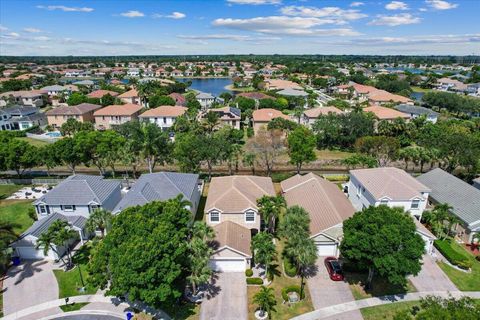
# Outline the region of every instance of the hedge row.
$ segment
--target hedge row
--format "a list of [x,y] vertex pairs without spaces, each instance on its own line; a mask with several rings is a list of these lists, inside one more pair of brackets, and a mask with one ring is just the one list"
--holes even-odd
[[297,275],[297,271],[296,268],[287,257],[283,259],[284,263],[284,269],[286,274],[290,277],[294,277]]
[[[288,293],[295,292],[300,296],[300,286],[296,285],[291,285],[282,289],[282,297],[284,301],[288,301]],[[305,298],[305,289],[302,294],[301,300]]]
[[440,252],[450,263],[459,267],[463,269],[468,269],[472,267],[472,261],[468,257],[453,249],[452,246],[451,240],[435,240],[434,245]]
[[256,277],[246,278],[246,283],[250,285],[263,285],[263,280],[260,278]]

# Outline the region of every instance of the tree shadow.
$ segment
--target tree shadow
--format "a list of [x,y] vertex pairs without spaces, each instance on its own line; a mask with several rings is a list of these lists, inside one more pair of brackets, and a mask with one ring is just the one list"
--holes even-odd
[[217,283],[219,279],[218,273],[216,273],[214,272],[209,283],[205,285],[205,298],[207,299],[211,299],[219,294],[221,290],[220,286]]
[[15,277],[19,274],[20,274],[14,283],[14,285],[17,285],[26,279],[29,278],[33,277],[35,274],[44,271],[39,267],[47,263],[49,262],[47,261],[26,261],[21,265],[15,268],[11,268],[7,273],[6,277],[11,278]]

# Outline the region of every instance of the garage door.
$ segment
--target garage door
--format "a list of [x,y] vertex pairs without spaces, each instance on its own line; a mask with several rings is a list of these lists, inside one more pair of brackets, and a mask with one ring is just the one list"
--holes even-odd
[[16,247],[17,251],[21,259],[34,260],[39,259],[43,259],[44,257],[43,251],[41,250],[42,249],[38,250],[33,247]]
[[244,272],[246,268],[246,263],[244,259],[231,259],[227,260],[210,260],[210,265],[212,269],[212,270],[222,272]]
[[317,244],[317,252],[318,256],[336,256],[336,251],[337,245],[335,244]]

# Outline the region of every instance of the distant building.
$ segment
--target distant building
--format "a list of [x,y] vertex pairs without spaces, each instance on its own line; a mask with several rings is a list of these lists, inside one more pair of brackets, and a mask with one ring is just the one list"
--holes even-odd
[[207,116],[208,112],[213,112],[218,114],[219,118],[219,126],[225,126],[225,125],[233,127],[235,129],[240,129],[241,115],[241,110],[237,108],[231,107],[224,107],[222,108],[218,108],[210,109],[203,113],[202,117],[204,118]]
[[148,110],[138,116],[141,120],[156,124],[158,126],[164,131],[168,131],[174,124],[176,119],[184,114],[188,110],[186,107],[178,106],[161,106],[156,108]]
[[140,105],[141,103],[139,95],[137,90],[136,89],[132,89],[122,94],[118,95],[118,98],[122,100],[121,101],[127,104],[133,104]]

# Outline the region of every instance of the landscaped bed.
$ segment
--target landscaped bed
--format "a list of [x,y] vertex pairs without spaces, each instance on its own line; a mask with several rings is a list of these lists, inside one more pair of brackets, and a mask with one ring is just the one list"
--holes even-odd
[[471,268],[473,263],[472,259],[470,259],[468,252],[459,246],[456,249],[456,243],[450,239],[444,240],[436,240],[434,243],[435,246],[440,252],[451,264],[463,269],[467,270]]

